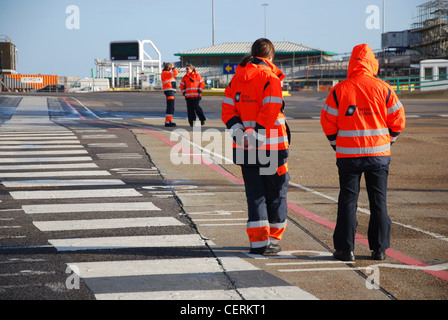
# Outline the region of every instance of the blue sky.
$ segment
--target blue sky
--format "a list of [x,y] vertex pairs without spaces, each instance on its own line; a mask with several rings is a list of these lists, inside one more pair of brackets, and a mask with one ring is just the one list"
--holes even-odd
[[[110,0],[0,0],[0,34],[9,36],[18,49],[18,72],[24,74],[56,74],[62,76],[90,76],[90,69],[94,67],[94,58],[109,58],[109,42],[116,40],[151,40],[161,53],[163,61],[178,61],[174,54],[184,50],[190,50],[212,45],[212,0],[128,0],[124,1]],[[378,29],[367,29],[366,22],[372,13],[366,13],[367,6],[374,5],[380,9],[381,20],[383,0],[317,0],[310,1],[298,0],[215,0],[215,44],[227,42],[250,42],[264,36],[264,13],[265,7],[261,5],[267,2],[266,13],[267,37],[273,41],[288,41],[339,53],[348,53],[356,44],[367,43],[374,49],[379,49],[381,45],[382,21]],[[428,0],[386,0],[386,31],[400,31],[409,29],[414,17],[417,13],[416,7]],[[79,29],[67,29],[66,21],[70,14],[65,11],[70,4],[79,7]]]

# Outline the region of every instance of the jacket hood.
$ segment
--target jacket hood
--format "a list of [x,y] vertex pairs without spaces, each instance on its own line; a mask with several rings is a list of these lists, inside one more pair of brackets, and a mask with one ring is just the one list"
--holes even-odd
[[259,74],[260,72],[264,72],[273,73],[282,81],[285,77],[281,70],[268,60],[258,57],[254,57],[247,62],[246,66],[238,65],[235,71],[235,75],[239,76],[244,81],[249,81]]
[[364,74],[374,76],[378,73],[379,64],[371,48],[366,44],[361,44],[354,47],[352,53],[349,63],[347,74],[347,78],[351,78],[358,75]]

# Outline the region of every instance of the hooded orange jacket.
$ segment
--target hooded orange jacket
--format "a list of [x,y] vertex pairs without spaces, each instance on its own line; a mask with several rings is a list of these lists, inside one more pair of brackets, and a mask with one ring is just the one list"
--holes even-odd
[[194,98],[201,97],[203,89],[205,88],[205,83],[201,75],[195,71],[188,73],[182,78],[180,85],[180,89],[185,97],[186,98]]
[[161,75],[162,85],[164,92],[171,91],[176,91],[176,87],[175,89],[176,83],[175,78],[178,74],[179,72],[177,68],[173,68],[173,69],[169,71],[167,70],[163,70]]
[[[244,67],[240,65],[236,68],[235,74],[225,91],[225,96],[222,103],[222,120],[226,125],[234,139],[238,136],[242,138],[242,133],[246,133],[251,140],[256,142],[256,147],[262,149],[279,151],[284,153],[283,159],[287,157],[287,152],[289,145],[286,123],[283,111],[284,103],[282,94],[281,81],[285,77],[281,71],[271,62],[263,58],[253,57]],[[242,148],[241,142],[233,143],[233,148]]]
[[337,158],[390,156],[390,146],[405,126],[405,115],[404,108],[392,88],[385,82],[375,77],[378,71],[379,64],[371,48],[366,43],[354,47],[350,60],[346,79],[333,88],[327,98],[324,106],[321,111],[321,125],[326,136],[335,150]]

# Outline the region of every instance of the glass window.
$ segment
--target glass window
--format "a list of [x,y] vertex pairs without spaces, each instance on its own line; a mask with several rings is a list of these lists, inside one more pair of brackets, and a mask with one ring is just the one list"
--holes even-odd
[[438,68],[439,70],[439,80],[446,80],[448,79],[447,74],[447,67],[440,67]]
[[432,67],[426,67],[428,68],[424,68],[424,74],[425,80],[432,80],[433,73],[432,72]]

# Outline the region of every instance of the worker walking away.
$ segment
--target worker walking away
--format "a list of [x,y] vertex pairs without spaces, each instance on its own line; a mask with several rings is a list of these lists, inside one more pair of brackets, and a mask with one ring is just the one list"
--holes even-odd
[[282,251],[279,243],[286,228],[287,210],[287,194],[289,178],[287,159],[289,151],[289,133],[284,114],[284,103],[281,84],[284,74],[272,63],[275,53],[274,46],[270,40],[262,38],[254,42],[251,49],[251,55],[243,58],[236,70],[235,74],[225,91],[225,96],[222,103],[222,118],[233,139],[233,162],[241,166],[245,187],[248,209],[248,220],[246,229],[250,244],[250,253],[257,254],[274,254]]
[[187,106],[188,122],[192,128],[196,120],[196,115],[201,122],[201,126],[205,124],[206,118],[202,109],[199,104],[202,96],[202,92],[205,87],[205,83],[201,75],[197,72],[195,67],[191,64],[187,64],[186,69],[186,75],[182,79],[180,85],[180,89],[185,97]]
[[331,90],[321,111],[321,124],[324,132],[336,153],[340,187],[336,225],[333,237],[335,251],[333,255],[337,259],[345,261],[355,261],[354,244],[357,225],[356,213],[362,172],[364,173],[370,208],[370,219],[368,229],[368,237],[369,245],[373,260],[384,260],[386,249],[390,247],[390,239],[391,221],[388,215],[386,199],[388,174],[391,157],[391,146],[405,126],[405,111],[393,89],[385,82],[375,77],[378,71],[379,65],[371,48],[364,43],[353,48],[348,68],[347,79],[338,84]]
[[172,122],[175,109],[175,101],[176,83],[175,79],[179,72],[177,68],[175,68],[173,63],[164,63],[164,68],[161,75],[162,85],[166,99],[166,104],[165,127],[172,127],[176,126],[176,123]]

